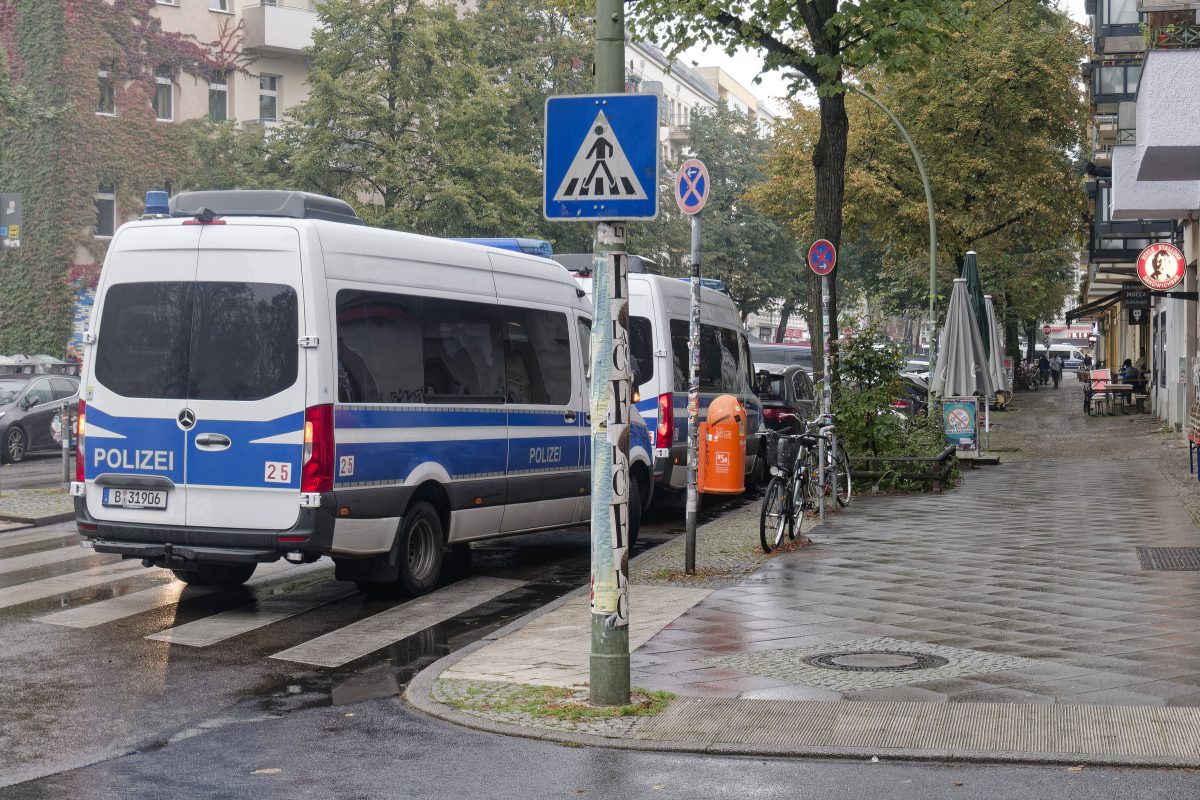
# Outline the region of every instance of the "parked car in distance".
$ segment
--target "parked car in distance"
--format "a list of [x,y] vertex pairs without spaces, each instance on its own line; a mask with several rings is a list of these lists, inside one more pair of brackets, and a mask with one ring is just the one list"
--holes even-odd
[[931,376],[929,360],[926,358],[918,358],[914,357],[907,360],[901,371],[901,375],[913,375],[918,377],[923,380],[928,381]]
[[52,425],[56,417],[75,402],[78,391],[78,382],[76,378],[64,375],[26,374],[0,374],[0,463],[16,463],[24,460],[28,454],[40,451],[53,451],[61,448],[52,431]]
[[765,427],[771,430],[793,433],[803,432],[803,422],[811,417],[816,407],[816,391],[811,378],[804,368],[796,365],[766,364],[756,364],[756,392],[763,405],[763,422]]
[[902,393],[892,404],[894,409],[901,412],[909,418],[926,412],[928,403],[928,386],[927,381],[918,376],[910,373],[901,373],[900,380],[902,387]]
[[811,375],[813,368],[813,356],[811,347],[803,345],[772,343],[757,341],[750,341],[751,354],[757,369],[768,365],[801,366]]

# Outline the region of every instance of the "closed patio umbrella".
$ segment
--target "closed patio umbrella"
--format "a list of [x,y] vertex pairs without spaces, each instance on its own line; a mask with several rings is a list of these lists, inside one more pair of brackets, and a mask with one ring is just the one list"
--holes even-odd
[[1008,376],[1003,364],[1003,353],[1001,345],[1003,338],[998,323],[992,296],[986,294],[985,299],[986,315],[990,332],[990,345],[987,349],[988,357],[989,374],[995,391],[1011,392],[1011,388],[1008,384]]
[[939,341],[939,356],[932,384],[933,393],[943,397],[980,395],[987,399],[994,396],[994,385],[989,373],[987,357],[978,324],[972,311],[968,296],[967,281],[959,277],[954,283],[946,318]]

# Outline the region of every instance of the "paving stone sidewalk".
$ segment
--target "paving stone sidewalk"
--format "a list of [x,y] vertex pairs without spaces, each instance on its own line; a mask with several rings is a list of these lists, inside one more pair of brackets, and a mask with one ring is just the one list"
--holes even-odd
[[[1018,395],[1012,411],[995,415],[992,442],[1004,464],[965,471],[961,487],[946,494],[856,499],[849,509],[810,534],[814,545],[764,561],[740,582],[724,575],[697,602],[662,605],[652,624],[677,616],[651,636],[634,635],[633,685],[679,695],[660,716],[630,728],[627,745],[756,753],[895,753],[922,756],[1200,765],[1200,562],[1190,569],[1154,570],[1155,556],[1185,556],[1200,544],[1195,515],[1200,487],[1187,473],[1186,449],[1148,415],[1086,417],[1080,389],[1064,381],[1063,390]],[[572,625],[585,634],[583,600],[538,618],[543,629]],[[469,676],[484,681],[497,664],[495,642],[468,656],[489,667]],[[534,647],[552,655],[556,646],[534,629],[510,657]],[[729,530],[758,530],[746,508],[727,516]],[[643,580],[662,571],[648,558],[633,573]],[[543,680],[545,674],[520,678],[509,671],[507,681]]]
[[64,488],[40,488],[24,489],[7,489],[0,491],[0,527],[6,523],[42,525],[74,519],[74,508],[72,499]]

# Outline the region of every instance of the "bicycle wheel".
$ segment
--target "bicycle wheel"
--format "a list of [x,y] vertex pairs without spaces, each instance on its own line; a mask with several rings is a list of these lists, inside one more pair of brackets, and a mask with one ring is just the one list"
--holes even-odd
[[787,481],[778,476],[773,476],[763,497],[760,519],[760,543],[765,554],[781,545],[785,533],[794,536],[792,532],[792,516],[790,512]]
[[798,466],[792,499],[793,529],[793,539],[796,531],[802,531],[803,514],[805,510],[817,509],[820,497],[821,489],[819,485],[818,462],[817,452],[813,449],[807,449],[798,460]]
[[844,446],[839,442],[837,446],[837,452],[833,471],[834,491],[838,505],[844,507],[849,504],[852,493],[852,484],[850,470],[850,462]]

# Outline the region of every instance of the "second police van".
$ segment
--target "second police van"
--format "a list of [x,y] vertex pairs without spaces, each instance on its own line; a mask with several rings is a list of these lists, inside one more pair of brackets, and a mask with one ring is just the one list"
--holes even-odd
[[[633,400],[654,440],[654,476],[656,497],[664,499],[687,488],[687,462],[690,307],[691,282],[649,272],[651,262],[636,256],[629,256],[629,336],[635,384]],[[766,468],[766,454],[759,433],[763,406],[754,392],[754,363],[738,312],[729,295],[702,286],[700,317],[700,421],[713,400],[724,394],[736,396],[746,410],[746,484],[762,481]],[[572,272],[591,296],[591,255],[565,254],[554,257]]]
[[[172,218],[125,224],[111,243],[97,291],[81,386],[79,451],[73,491],[79,530],[99,551],[137,558],[193,583],[236,584],[248,579],[259,562],[309,562],[330,554],[339,579],[354,580],[366,592],[422,594],[437,586],[445,548],[474,540],[585,523],[590,513],[590,429],[588,393],[590,306],[569,273],[553,261],[510,251],[366,227],[342,201],[294,192],[233,191],[181,193],[171,201]],[[635,536],[642,506],[650,501],[652,448],[644,425],[631,427],[631,536]]]

